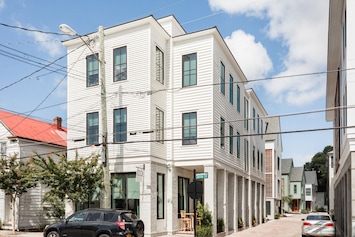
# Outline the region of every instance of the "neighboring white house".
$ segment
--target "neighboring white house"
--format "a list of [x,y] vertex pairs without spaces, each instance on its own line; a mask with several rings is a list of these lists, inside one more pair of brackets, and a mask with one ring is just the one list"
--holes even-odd
[[282,196],[281,193],[281,182],[282,178],[281,171],[282,147],[281,129],[279,117],[270,117],[265,120],[266,124],[265,131],[265,156],[266,162],[265,166],[266,188],[266,214],[268,219],[274,219],[275,214],[282,214],[281,205]]
[[[7,157],[16,154],[19,159],[26,159],[36,153],[41,154],[48,154],[52,152],[62,153],[66,151],[66,129],[62,125],[62,119],[58,117],[54,118],[54,123],[49,123],[33,119],[22,115],[11,113],[6,111],[0,110],[0,137],[1,157]],[[17,207],[15,228],[20,230],[25,229],[31,229],[44,227],[47,222],[46,217],[42,210],[42,197],[45,191],[43,187],[39,185],[29,190],[18,199],[16,203]],[[11,228],[12,219],[11,200],[9,196],[2,190],[0,190],[0,219],[3,224],[3,228]]]
[[[310,212],[312,211],[316,211],[317,205],[317,196],[316,194],[318,186],[317,173],[317,171],[305,171],[305,197],[306,207],[306,211]],[[324,205],[320,206],[318,207],[323,207]]]
[[355,155],[355,110],[353,107],[355,103],[355,76],[354,72],[355,64],[355,29],[354,25],[355,19],[355,1],[351,0],[329,0],[329,27],[328,32],[327,83],[326,106],[327,110],[326,115],[326,120],[333,122],[334,130],[333,136],[334,176],[333,182],[334,186],[334,208],[336,223],[337,236],[355,236],[355,191],[354,178],[355,165],[354,161]]
[[[242,218],[246,226],[251,226],[251,220],[254,215],[259,223],[265,214],[265,136],[263,136],[266,112],[254,92],[245,88],[247,80],[220,34],[217,28],[213,28],[187,33],[173,16],[157,19],[151,16],[104,29],[104,41],[97,42],[97,32],[62,42],[68,51],[68,157],[73,156],[76,151],[81,155],[101,152],[103,123],[107,123],[107,134],[108,165],[112,184],[111,195],[111,208],[135,210],[145,224],[145,236],[155,236],[174,233],[180,230],[179,213],[181,209],[192,213],[193,205],[192,199],[188,197],[188,187],[193,179],[194,170],[199,174],[205,173],[207,177],[198,180],[203,184],[203,194],[200,200],[212,211],[213,221],[213,234],[216,235],[217,218],[223,218],[226,231],[236,232],[238,216]],[[103,113],[101,108],[103,96],[106,101],[107,117]],[[96,41],[96,44],[84,45],[82,40]],[[105,84],[106,93],[101,94],[102,84]],[[104,44],[104,55],[98,48]],[[105,83],[100,80],[105,77]]]

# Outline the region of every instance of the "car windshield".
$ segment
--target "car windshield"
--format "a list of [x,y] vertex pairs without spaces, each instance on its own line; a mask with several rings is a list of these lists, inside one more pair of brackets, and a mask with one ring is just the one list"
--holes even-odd
[[307,220],[330,220],[330,217],[326,215],[309,215],[307,218]]

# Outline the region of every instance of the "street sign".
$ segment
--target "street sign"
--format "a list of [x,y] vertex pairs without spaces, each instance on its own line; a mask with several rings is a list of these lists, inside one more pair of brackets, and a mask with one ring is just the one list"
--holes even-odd
[[202,173],[196,173],[195,175],[195,179],[203,179],[208,178],[208,173],[206,172]]

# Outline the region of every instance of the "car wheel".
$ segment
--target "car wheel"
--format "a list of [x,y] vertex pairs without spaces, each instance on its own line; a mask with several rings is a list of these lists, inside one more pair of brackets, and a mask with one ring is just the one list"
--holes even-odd
[[144,235],[144,224],[141,220],[137,220],[139,221],[134,221],[136,222],[132,223],[133,234],[137,237],[143,237]]
[[59,233],[57,231],[53,231],[53,230],[49,232],[48,232],[46,236],[47,237],[59,237]]
[[99,237],[111,237],[109,235],[105,234],[100,234]]

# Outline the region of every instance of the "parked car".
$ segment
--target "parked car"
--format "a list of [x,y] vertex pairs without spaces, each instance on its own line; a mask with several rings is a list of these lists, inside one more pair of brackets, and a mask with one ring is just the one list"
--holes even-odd
[[82,236],[89,237],[144,237],[144,225],[143,221],[138,219],[134,212],[123,210],[108,209],[98,208],[94,209],[87,209],[76,212],[64,220],[58,223],[47,226],[44,231],[43,236],[46,237],[78,237]]
[[302,219],[303,223],[302,228],[302,237],[311,236],[335,236],[335,226],[333,221],[331,217],[328,213],[324,212],[319,212],[317,213],[312,213],[308,214],[306,218]]

